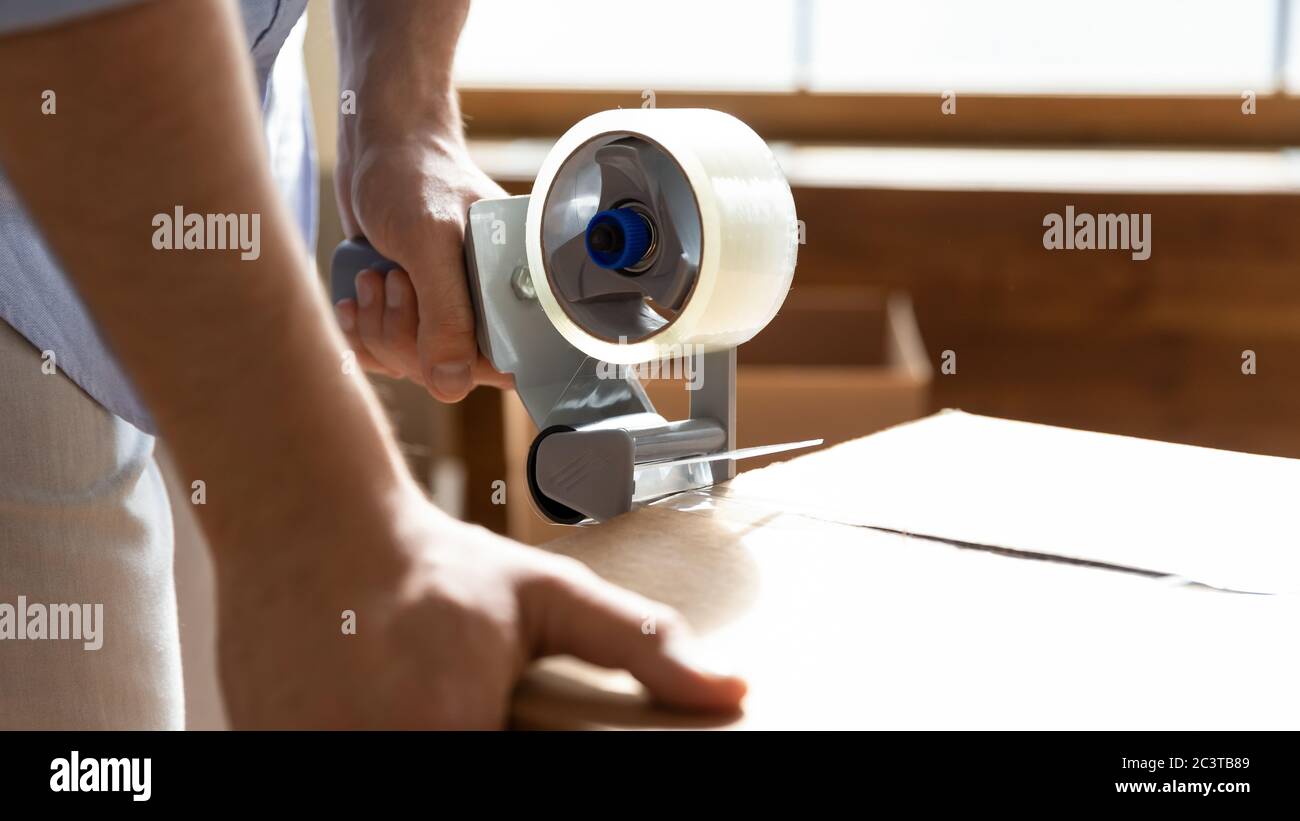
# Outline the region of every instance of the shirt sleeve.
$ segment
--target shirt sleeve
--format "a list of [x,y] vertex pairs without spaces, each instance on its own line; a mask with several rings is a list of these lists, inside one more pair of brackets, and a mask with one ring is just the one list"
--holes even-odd
[[[143,0],[0,0],[0,35],[15,33],[52,26],[72,20],[140,3]],[[171,3],[175,0],[164,0]]]

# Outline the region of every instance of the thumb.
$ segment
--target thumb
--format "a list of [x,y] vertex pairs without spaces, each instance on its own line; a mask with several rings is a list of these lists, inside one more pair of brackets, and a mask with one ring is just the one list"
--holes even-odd
[[739,676],[709,668],[708,660],[696,650],[688,626],[675,610],[604,581],[582,565],[566,566],[561,572],[545,576],[542,584],[530,586],[531,594],[524,604],[535,616],[529,621],[536,626],[534,647],[538,656],[567,654],[604,667],[626,669],[647,688],[652,698],[666,705],[691,709],[728,711],[737,709],[748,687]]
[[417,292],[418,327],[417,349],[426,382],[436,399],[446,402],[456,402],[464,398],[473,387],[473,368],[480,358],[475,333],[475,315],[469,295],[465,269],[461,228],[443,223],[430,230],[429,248],[422,248],[411,277]]

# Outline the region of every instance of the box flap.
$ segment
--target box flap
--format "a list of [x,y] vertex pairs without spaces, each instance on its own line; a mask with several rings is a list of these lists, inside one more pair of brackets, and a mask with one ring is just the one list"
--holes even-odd
[[1300,460],[1247,454],[990,418],[949,411],[817,453],[738,476],[730,485],[703,492],[755,504],[767,502],[820,519],[940,538],[959,542],[1179,576],[1211,586],[1246,592],[1300,592]]

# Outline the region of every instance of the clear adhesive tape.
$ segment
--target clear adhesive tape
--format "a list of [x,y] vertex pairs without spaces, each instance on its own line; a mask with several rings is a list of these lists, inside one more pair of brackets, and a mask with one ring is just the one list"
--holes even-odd
[[[553,324],[570,343],[590,356],[615,364],[631,364],[731,347],[750,340],[775,316],[789,290],[797,258],[798,237],[794,202],[787,180],[767,144],[743,122],[725,113],[704,109],[622,109],[593,114],[575,125],[556,143],[541,167],[532,190],[526,222],[528,261],[538,299]],[[568,158],[586,145],[603,137],[638,136],[660,146],[678,164],[694,194],[700,218],[699,275],[684,306],[673,320],[648,337],[638,341],[622,342],[593,334],[576,323],[561,306],[543,256],[543,213],[558,172]],[[583,204],[594,214],[596,203]]]

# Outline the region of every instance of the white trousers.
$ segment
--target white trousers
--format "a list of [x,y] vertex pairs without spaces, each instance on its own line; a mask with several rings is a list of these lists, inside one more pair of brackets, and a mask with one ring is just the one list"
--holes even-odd
[[[103,409],[62,373],[45,373],[46,358],[8,325],[0,321],[0,623],[9,604],[16,619],[20,595],[28,607],[48,614],[55,605],[102,605],[101,648],[87,649],[85,641],[66,638],[19,638],[1,622],[0,659],[0,729],[182,729],[184,712],[176,605],[172,568],[173,533],[171,514],[162,477],[153,456],[154,439]],[[28,633],[58,633],[52,620],[39,632],[30,613]]]

